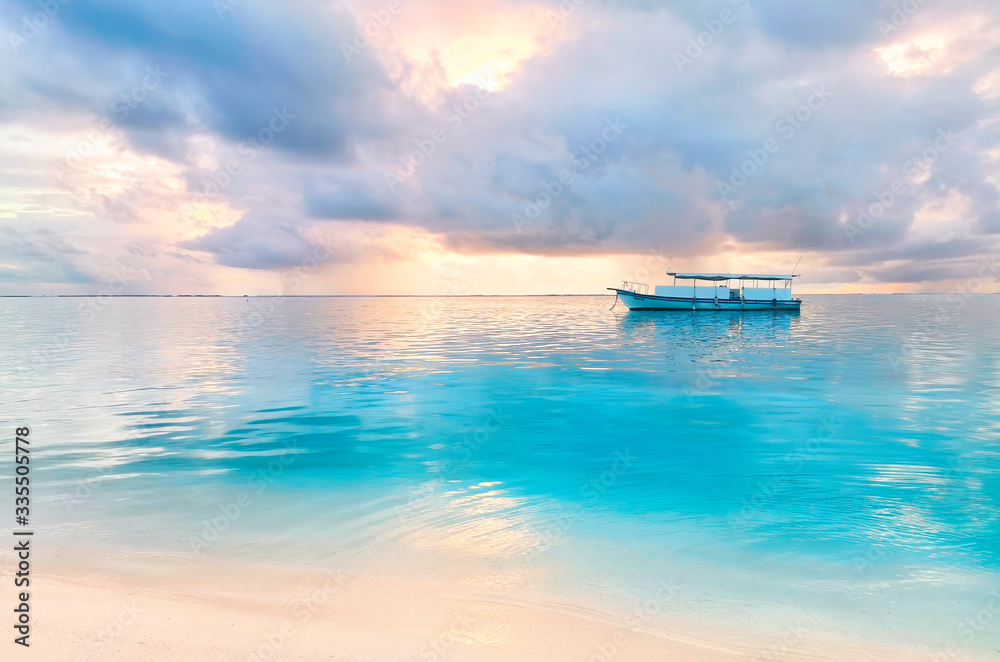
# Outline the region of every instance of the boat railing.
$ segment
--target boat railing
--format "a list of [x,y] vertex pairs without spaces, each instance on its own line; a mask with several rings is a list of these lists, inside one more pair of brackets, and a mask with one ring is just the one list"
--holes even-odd
[[622,281],[621,289],[638,294],[648,294],[648,284],[629,281]]

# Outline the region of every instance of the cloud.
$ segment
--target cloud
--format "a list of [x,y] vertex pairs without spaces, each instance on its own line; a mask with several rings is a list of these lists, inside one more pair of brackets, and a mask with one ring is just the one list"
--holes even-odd
[[[875,38],[879,35],[877,22],[881,16],[878,5],[867,0],[843,0],[839,2],[800,2],[796,0],[772,0],[753,3],[753,10],[758,24],[767,36],[796,49],[809,50],[856,45]],[[737,6],[745,3],[737,2]]]
[[242,217],[232,226],[213,229],[200,237],[182,242],[178,245],[183,250],[209,254],[218,264],[241,269],[282,271],[315,263],[334,265],[357,264],[374,261],[385,262],[398,261],[406,258],[407,253],[422,247],[422,242],[406,233],[400,233],[398,228],[386,225],[373,226],[367,223],[324,222],[317,224],[306,221],[276,220],[267,216],[253,214]]
[[[107,0],[76,4],[52,21],[51,34],[65,61],[54,68],[43,44],[26,44],[21,49],[18,69],[11,76],[17,89],[14,112],[29,113],[39,105],[67,112],[91,111],[112,118],[142,149],[177,158],[176,134],[210,131],[229,141],[241,142],[266,130],[276,110],[285,110],[294,119],[274,141],[275,148],[302,155],[348,160],[358,139],[379,135],[392,126],[379,120],[382,95],[389,83],[378,62],[363,55],[349,64],[339,51],[338,42],[353,37],[354,22],[350,14],[308,2],[273,4],[247,3],[220,17],[211,3],[185,0],[165,4],[148,0],[123,4]],[[29,14],[38,9],[32,1],[12,3]],[[155,89],[148,89],[150,71],[160,72]]]
[[324,219],[357,220],[385,220],[393,218],[399,213],[396,204],[387,193],[384,186],[375,186],[357,176],[339,177],[329,175],[310,178],[306,183],[304,197],[306,211],[311,217]]
[[89,283],[97,282],[93,275],[80,265],[84,262],[79,258],[88,256],[88,252],[77,247],[50,230],[43,229],[26,232],[3,224],[0,228],[0,265],[5,265],[0,271],[0,280],[10,282]]
[[[95,0],[61,11],[48,29],[0,65],[0,118],[19,136],[94,130],[103,117],[123,143],[90,169],[79,209],[117,239],[149,247],[150,254],[122,249],[135,261],[196,263],[200,253],[224,268],[263,271],[293,267],[322,245],[342,264],[397,258],[400,253],[378,233],[401,227],[435,236],[447,249],[467,254],[616,255],[667,245],[672,254],[708,257],[730,251],[816,254],[835,277],[883,281],[959,277],[1000,231],[1000,107],[995,90],[1000,57],[994,45],[1000,24],[987,0],[962,0],[946,7],[926,3],[900,19],[891,3],[773,0],[695,5],[672,2],[586,2],[567,14],[554,2],[494,1],[449,15],[447,3],[430,1],[427,11],[445,23],[430,32],[457,41],[434,51],[416,6],[404,8],[380,38],[347,61],[339,44],[352,42],[369,5],[336,9],[308,1],[242,3],[220,18],[211,3]],[[476,7],[495,13],[508,6],[534,18],[511,53],[473,48]],[[63,254],[27,230],[10,243],[15,265]],[[200,194],[215,227],[179,222],[171,237],[166,215]],[[50,210],[65,204],[33,170],[17,186],[37,191],[36,207]],[[162,182],[121,184],[138,159],[158,157]],[[0,13],[9,29],[37,5],[17,0]],[[479,80],[487,70],[508,72],[489,81],[492,95],[449,79]],[[476,54],[477,71],[457,73],[458,53]],[[871,208],[879,212],[858,234],[846,230]],[[22,230],[40,217],[26,207],[17,217]],[[736,17],[720,29],[714,22],[725,9]],[[25,150],[17,162],[37,158]],[[942,147],[941,131],[954,138]]]
[[[879,15],[854,2],[845,14],[848,22],[827,20],[840,6],[830,2],[798,10],[785,3],[762,3],[747,26],[734,25],[706,49],[704,57],[682,73],[667,64],[691,33],[688,21],[665,10],[642,16],[608,8],[593,12],[579,35],[530,62],[514,81],[451,135],[446,143],[416,170],[417,183],[400,193],[417,210],[422,226],[444,233],[455,248],[557,254],[629,251],[666,240],[678,253],[703,250],[706,238],[791,251],[825,251],[834,256],[855,250],[843,226],[896,180],[939,139],[939,131],[951,131],[957,141],[935,157],[858,242],[906,254],[906,238],[920,208],[957,181],[978,190],[961,231],[972,233],[987,230],[976,219],[995,218],[997,206],[982,158],[996,143],[996,133],[980,131],[981,122],[994,113],[975,89],[991,65],[974,59],[945,75],[898,83],[874,50],[882,36],[871,34]],[[572,164],[600,133],[607,118],[620,118],[628,127],[619,139],[603,147],[586,171]],[[752,174],[731,200],[719,194],[718,188],[771,138],[779,148],[762,164],[750,163]],[[545,189],[567,168],[574,176],[557,196]],[[541,212],[517,230],[511,217],[541,207]],[[791,34],[799,13],[809,17],[797,36]]]
[[202,237],[179,243],[182,249],[212,253],[218,263],[226,266],[249,269],[284,269],[300,264],[308,257],[314,254],[318,246],[309,239],[302,227],[288,222],[276,222],[269,218],[256,216],[245,216],[231,226],[214,229]]

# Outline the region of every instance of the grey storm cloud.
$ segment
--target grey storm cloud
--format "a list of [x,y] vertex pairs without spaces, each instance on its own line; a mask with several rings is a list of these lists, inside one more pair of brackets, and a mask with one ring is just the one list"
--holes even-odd
[[188,250],[206,252],[214,255],[216,262],[226,266],[251,269],[283,269],[299,265],[309,256],[314,254],[318,246],[308,239],[301,226],[287,221],[275,221],[267,217],[245,216],[231,226],[214,229],[199,238],[180,243],[180,248]]
[[313,217],[323,219],[356,220],[387,220],[396,217],[398,213],[396,202],[386,191],[380,180],[374,184],[357,177],[347,177],[325,176],[310,178],[305,185],[304,194],[304,202],[307,213]]
[[373,255],[397,260],[398,256],[377,245],[372,245],[363,238],[347,238],[327,235],[326,239],[318,239],[304,223],[286,219],[278,220],[266,214],[247,214],[231,226],[216,228],[197,238],[179,243],[179,249],[210,254],[218,264],[238,268],[264,270],[285,270],[308,266],[313,263],[336,264],[355,263]]
[[[25,44],[18,50],[16,70],[6,72],[7,83],[19,90],[8,103],[14,113],[49,107],[71,112],[90,111],[106,116],[127,132],[141,149],[176,157],[176,136],[206,129],[234,142],[248,139],[264,131],[276,109],[286,109],[295,119],[274,141],[274,148],[311,157],[348,159],[356,141],[392,130],[390,125],[378,121],[382,95],[390,86],[379,65],[364,55],[348,64],[336,44],[352,35],[353,19],[345,11],[321,10],[309,3],[243,4],[220,16],[212,2],[181,0],[175,2],[90,0],[65,7],[47,29],[52,32],[46,44]],[[15,15],[38,11],[35,1],[14,1],[7,6],[8,23],[16,24]],[[159,80],[149,81],[148,71],[159,72]],[[52,48],[64,51],[53,59]]]

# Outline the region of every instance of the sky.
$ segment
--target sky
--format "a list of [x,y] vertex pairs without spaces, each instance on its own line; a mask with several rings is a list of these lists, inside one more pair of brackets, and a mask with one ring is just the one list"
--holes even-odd
[[0,0],[0,294],[516,294],[601,292],[623,280],[668,284],[667,271],[788,272],[798,263],[799,292],[998,292],[1000,272],[1000,13],[995,0],[724,0],[696,2],[641,0],[281,0]]

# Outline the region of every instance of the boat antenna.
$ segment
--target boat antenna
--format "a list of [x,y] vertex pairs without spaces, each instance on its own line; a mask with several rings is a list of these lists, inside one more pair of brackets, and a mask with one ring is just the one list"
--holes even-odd
[[803,256],[801,255],[800,255],[791,272],[792,275],[794,275],[794,273]]

